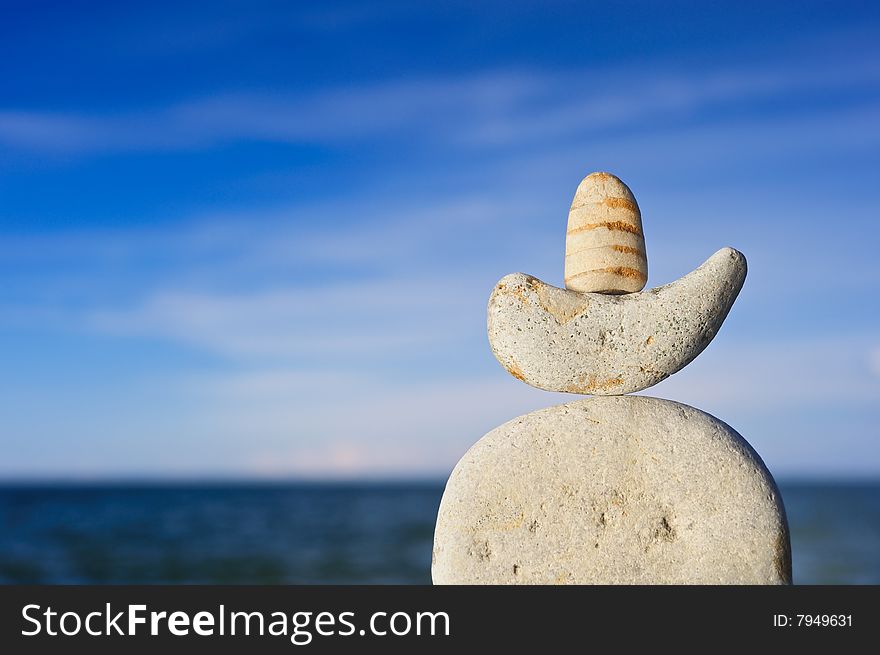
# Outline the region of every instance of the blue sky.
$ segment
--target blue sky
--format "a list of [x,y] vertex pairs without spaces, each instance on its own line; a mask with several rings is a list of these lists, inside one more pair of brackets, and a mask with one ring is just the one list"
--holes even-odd
[[2,2],[0,49],[0,478],[223,476],[381,477],[443,476],[482,433],[522,413],[575,398],[531,389],[507,375],[492,357],[485,336],[485,303],[496,280],[520,270],[561,286],[566,212],[579,179],[593,170],[611,170],[629,183],[642,207],[652,286],[672,281],[727,244],[742,250],[750,261],[747,284],[716,340],[691,366],[645,393],[686,402],[718,416],[743,433],[779,477],[880,476],[880,280],[877,250],[880,239],[880,11],[870,3],[634,3],[182,2],[104,3]]

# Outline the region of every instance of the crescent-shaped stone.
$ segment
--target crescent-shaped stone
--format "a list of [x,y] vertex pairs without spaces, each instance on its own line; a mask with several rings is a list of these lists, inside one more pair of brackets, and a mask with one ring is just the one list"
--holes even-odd
[[743,254],[731,248],[722,248],[691,273],[669,284],[641,292],[617,296],[560,289],[523,273],[510,274],[501,279],[493,290],[488,307],[488,337],[495,357],[512,375],[528,384],[545,390],[596,395],[619,395],[646,389],[673,374],[691,362],[712,340],[725,319],[743,284],[748,269]]

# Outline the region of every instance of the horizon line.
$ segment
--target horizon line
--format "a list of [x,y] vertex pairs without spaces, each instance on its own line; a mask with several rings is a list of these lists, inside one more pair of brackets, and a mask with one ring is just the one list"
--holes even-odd
[[[20,488],[75,487],[125,487],[230,486],[270,487],[275,486],[432,486],[445,485],[449,476],[436,475],[323,477],[311,476],[272,477],[207,475],[197,476],[144,476],[49,477],[22,477],[0,478],[0,489]],[[843,486],[880,485],[880,474],[839,475],[819,474],[808,475],[798,474],[775,477],[776,483],[782,486],[794,486],[802,484],[823,484],[831,486]]]

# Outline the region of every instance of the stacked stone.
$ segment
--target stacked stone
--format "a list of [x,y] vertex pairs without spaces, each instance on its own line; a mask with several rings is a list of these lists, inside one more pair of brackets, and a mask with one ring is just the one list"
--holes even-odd
[[629,188],[613,174],[595,173],[581,181],[571,207],[566,243],[565,290],[518,272],[502,278],[491,294],[488,310],[488,340],[497,359],[514,377],[541,389],[595,396],[523,415],[489,432],[464,455],[448,480],[439,511],[435,533],[432,573],[435,584],[787,584],[791,582],[789,534],[783,504],[774,480],[756,452],[735,430],[711,415],[681,403],[651,397],[622,395],[648,388],[684,367],[709,344],[725,319],[744,282],[747,264],[742,254],[730,248],[721,249],[690,274],[662,287],[642,291],[648,276],[640,211]]

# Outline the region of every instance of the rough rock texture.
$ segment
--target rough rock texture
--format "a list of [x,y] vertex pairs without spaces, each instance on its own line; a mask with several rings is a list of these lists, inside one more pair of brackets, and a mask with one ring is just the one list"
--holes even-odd
[[566,288],[579,292],[630,293],[642,290],[647,280],[647,262],[640,210],[630,189],[617,176],[598,171],[585,177],[577,188],[569,213],[566,237],[566,250],[564,276]]
[[673,401],[635,396],[586,399],[530,413],[510,421],[487,434],[466,453],[450,477],[440,507],[435,534],[432,573],[435,584],[790,584],[790,543],[784,509],[774,481],[756,453],[731,427],[701,411]]
[[522,273],[507,275],[495,286],[488,305],[488,334],[491,347],[497,359],[512,375],[531,385],[545,390],[600,395],[618,395],[645,389],[659,382],[691,362],[712,340],[726,317],[742,286],[746,275],[746,261],[741,252],[724,247],[691,273],[667,285],[638,293],[616,296],[559,289]]

